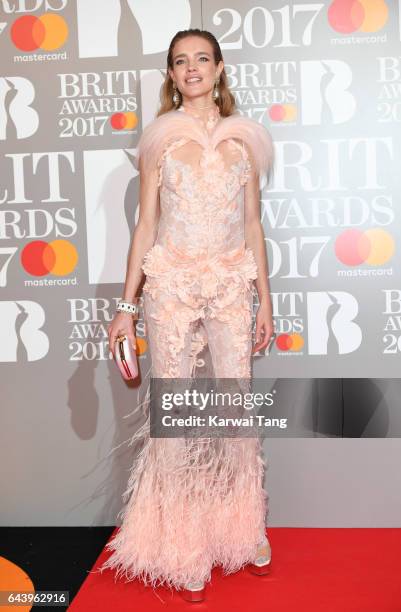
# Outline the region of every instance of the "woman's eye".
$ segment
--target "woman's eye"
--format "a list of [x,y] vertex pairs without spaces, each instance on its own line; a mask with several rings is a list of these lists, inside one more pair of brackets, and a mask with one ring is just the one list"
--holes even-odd
[[[203,60],[205,60],[207,63],[209,60],[209,58],[205,56],[203,56],[198,59]],[[177,65],[183,62],[185,60],[181,59],[178,59],[180,60],[176,60],[175,64]]]

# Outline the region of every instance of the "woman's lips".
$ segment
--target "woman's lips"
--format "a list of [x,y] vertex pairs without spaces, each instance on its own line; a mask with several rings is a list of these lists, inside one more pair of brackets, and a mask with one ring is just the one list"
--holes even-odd
[[196,80],[192,81],[187,80],[185,81],[187,85],[194,85],[201,82],[202,80],[201,78],[197,77],[196,76]]

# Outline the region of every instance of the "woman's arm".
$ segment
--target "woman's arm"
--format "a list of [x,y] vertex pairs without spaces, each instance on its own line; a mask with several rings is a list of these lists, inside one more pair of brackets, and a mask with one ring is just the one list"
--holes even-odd
[[251,168],[248,180],[245,186],[245,238],[246,246],[252,249],[257,264],[258,272],[258,276],[255,282],[258,294],[260,305],[256,317],[256,343],[252,352],[258,352],[266,348],[274,331],[272,307],[268,274],[269,275],[264,232],[261,220],[260,200],[259,175],[255,170],[254,164],[251,164]]
[[[124,301],[132,302],[136,296],[143,274],[141,267],[143,263],[144,256],[147,251],[154,243],[157,234],[158,222],[160,214],[158,178],[158,168],[150,170],[145,168],[140,157],[139,164],[140,187],[139,192],[139,215],[138,222],[134,230],[127,263],[127,269],[123,297]],[[126,335],[134,348],[136,347],[135,328],[135,321],[130,313],[117,312],[108,328],[109,347],[113,355],[116,338],[120,335]]]
[[140,157],[139,166],[140,179],[139,200],[139,215],[138,222],[133,233],[131,247],[128,257],[126,277],[122,300],[131,302],[136,295],[141,281],[143,273],[141,269],[145,253],[152,247],[156,239],[158,224],[160,213],[158,183],[158,169],[150,170],[146,170],[143,166],[143,162]]

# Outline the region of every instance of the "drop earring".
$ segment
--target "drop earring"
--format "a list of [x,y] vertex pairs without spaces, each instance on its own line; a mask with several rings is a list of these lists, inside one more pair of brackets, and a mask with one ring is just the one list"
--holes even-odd
[[174,92],[172,98],[173,102],[175,106],[179,106],[178,105],[180,101],[180,97],[178,91],[177,86],[175,82],[173,82],[173,88]]
[[219,97],[218,83],[219,85],[219,79],[218,77],[215,81],[212,97],[214,101],[215,100]]

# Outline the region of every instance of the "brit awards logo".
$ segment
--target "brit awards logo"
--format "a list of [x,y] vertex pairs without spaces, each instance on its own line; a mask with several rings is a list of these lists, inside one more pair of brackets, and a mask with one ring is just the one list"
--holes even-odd
[[[109,347],[107,328],[114,316],[119,298],[110,299],[99,297],[95,298],[75,298],[67,300],[70,314],[68,322],[71,326],[69,337],[70,361],[103,361],[112,359],[112,354]],[[142,318],[136,321],[135,330],[137,343],[137,356],[144,355],[147,351],[148,346],[145,335],[145,324]]]
[[33,105],[35,97],[35,90],[32,82],[25,77],[11,76],[7,77],[0,77],[0,140],[6,140],[10,142],[14,140],[26,139],[32,136],[38,130],[39,124],[39,116]]
[[137,72],[133,70],[125,70],[123,71],[109,71],[101,73],[92,72],[78,73],[64,73],[58,74],[60,87],[60,92],[58,97],[62,102],[59,111],[59,138],[90,138],[108,135],[112,133],[118,135],[130,134],[134,132],[138,123],[137,108]]
[[[401,96],[401,57],[391,56],[385,56],[377,57],[376,67],[377,71],[377,75],[376,79],[377,85],[377,121],[386,124],[395,124],[398,126],[401,120],[401,104],[400,100]],[[400,20],[401,18],[401,7],[400,9]]]
[[[9,278],[15,281],[17,252],[19,254],[18,268],[35,277],[43,277],[50,274],[57,277],[70,275],[76,268],[78,261],[78,252],[74,242],[68,240],[77,234],[78,226],[75,207],[67,206],[73,197],[71,176],[75,175],[75,156],[73,151],[17,153],[6,154],[3,161],[4,175],[2,175],[3,205],[0,209],[0,239],[5,241],[6,246],[0,247],[0,253],[4,256],[0,265],[0,286],[6,286]],[[43,286],[77,284],[76,278],[64,279],[59,278],[45,279],[28,279],[24,281],[26,286]]]
[[304,335],[304,319],[302,315],[302,310],[304,297],[302,292],[271,292],[272,305],[275,322],[275,333],[276,331],[275,345],[277,349],[277,355],[281,357],[288,356],[299,356],[303,354],[302,350],[305,342]]
[[351,120],[356,110],[356,99],[351,89],[353,76],[350,65],[342,60],[325,59],[327,60],[313,60],[300,62],[300,74],[302,109],[302,125],[319,125],[342,124]]
[[45,357],[49,349],[49,339],[45,331],[42,329],[45,322],[45,311],[39,303],[29,300],[17,300],[13,301],[0,301],[0,362],[15,362],[36,361]]
[[401,290],[393,288],[394,289],[383,289],[384,306],[383,313],[385,320],[383,327],[383,344],[384,342],[383,354],[389,355],[400,354],[401,352]]
[[269,276],[284,279],[318,278],[324,269],[326,274],[332,272],[345,279],[359,277],[393,275],[393,264],[396,250],[397,222],[396,207],[385,183],[385,172],[395,163],[392,137],[357,137],[347,139],[327,138],[312,149],[311,143],[300,140],[276,141],[275,146],[279,163],[276,168],[274,185],[263,195],[261,220],[266,229],[266,242],[269,259]]
[[348,292],[340,291],[316,291],[307,293],[308,346],[309,355],[327,355],[331,354],[342,355],[356,351],[361,346],[362,332],[360,325],[355,320],[359,311],[358,300]]

